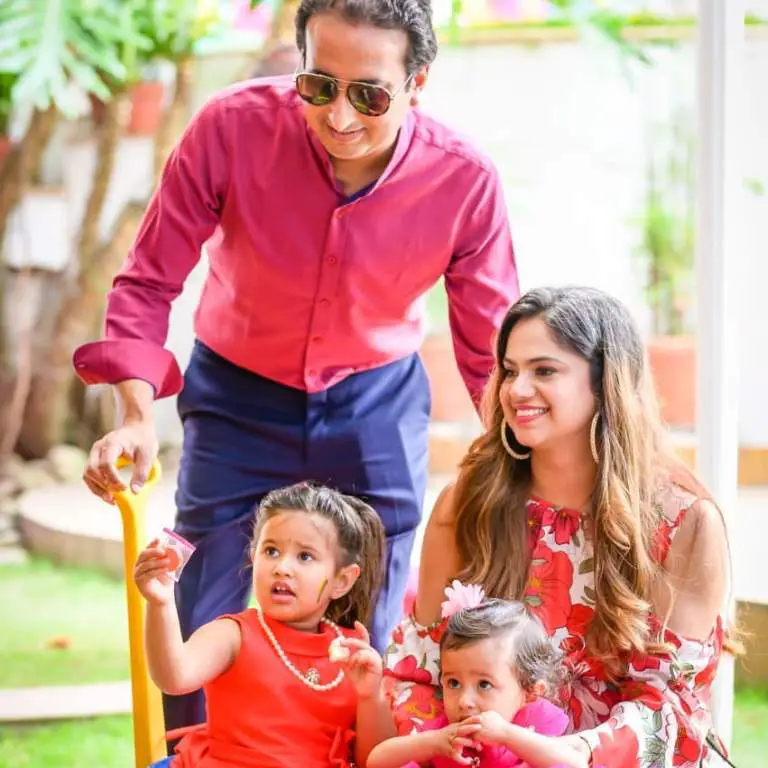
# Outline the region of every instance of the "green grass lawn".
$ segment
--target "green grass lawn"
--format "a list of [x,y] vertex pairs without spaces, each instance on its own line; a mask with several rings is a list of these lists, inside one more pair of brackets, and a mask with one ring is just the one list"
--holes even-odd
[[134,760],[132,738],[131,719],[127,716],[117,716],[84,721],[76,721],[39,726],[9,727],[0,727],[0,764],[5,768],[107,768],[132,768]]
[[[129,674],[126,609],[123,583],[97,572],[57,567],[46,560],[34,560],[26,566],[0,566],[0,614],[3,618],[3,630],[0,634],[0,688],[42,685],[71,684],[125,680]],[[69,644],[66,648],[50,647],[58,638]]]
[[[0,567],[0,614],[3,618],[3,629],[0,633],[0,687],[65,684],[122,680],[128,677],[127,632],[123,584],[102,574],[77,569],[59,568],[45,561],[35,560],[28,565]],[[130,768],[132,764],[132,737],[130,716],[31,726],[0,727],[0,766],[10,768],[81,768],[92,765],[101,768]],[[737,695],[734,722],[733,763],[740,768],[765,768],[768,751],[768,690],[740,690]],[[68,639],[70,644],[66,649],[49,649],[50,641],[59,637]]]

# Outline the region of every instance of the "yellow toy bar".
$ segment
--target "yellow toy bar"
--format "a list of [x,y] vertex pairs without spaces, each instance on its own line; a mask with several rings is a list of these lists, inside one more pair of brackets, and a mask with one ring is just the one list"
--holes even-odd
[[[121,515],[123,531],[124,562],[128,619],[132,698],[135,768],[146,768],[167,756],[161,692],[150,679],[144,645],[144,601],[133,580],[133,569],[140,551],[147,544],[146,527],[146,506],[150,492],[160,479],[161,471],[159,463],[155,461],[144,487],[135,495],[130,489],[113,494]],[[122,459],[118,462],[119,469],[129,465],[129,461]]]

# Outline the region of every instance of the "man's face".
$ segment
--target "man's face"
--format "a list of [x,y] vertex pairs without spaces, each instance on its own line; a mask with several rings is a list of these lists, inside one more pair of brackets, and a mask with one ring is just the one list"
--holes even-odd
[[[403,87],[407,79],[406,63],[408,36],[404,30],[386,30],[364,25],[352,25],[333,13],[323,13],[311,17],[307,26],[305,70],[339,79],[341,83],[337,99],[324,106],[304,105],[305,119],[333,160],[345,161],[370,161],[389,152],[396,140],[414,95],[424,84],[426,73],[417,73],[407,89]],[[364,82],[382,86],[395,95],[387,112],[379,117],[367,116],[357,111],[348,100],[345,88],[348,81]]]

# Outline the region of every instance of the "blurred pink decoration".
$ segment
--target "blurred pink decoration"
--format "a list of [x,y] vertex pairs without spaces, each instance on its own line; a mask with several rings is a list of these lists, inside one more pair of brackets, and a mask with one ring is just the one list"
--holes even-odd
[[252,10],[250,6],[249,0],[235,0],[235,11],[233,23],[234,29],[248,31],[255,31],[264,34],[268,33],[273,13],[273,3],[265,0]]
[[485,600],[485,594],[482,587],[474,584],[470,585],[464,585],[457,580],[453,580],[452,585],[445,589],[445,594],[448,599],[441,604],[442,614],[442,618],[447,618],[453,615],[460,610],[478,607]]
[[540,21],[548,18],[550,9],[549,4],[546,0],[489,0],[490,10],[495,21]]
[[405,617],[412,615],[414,611],[418,587],[419,575],[419,569],[417,567],[411,569],[406,589],[403,605],[403,613]]

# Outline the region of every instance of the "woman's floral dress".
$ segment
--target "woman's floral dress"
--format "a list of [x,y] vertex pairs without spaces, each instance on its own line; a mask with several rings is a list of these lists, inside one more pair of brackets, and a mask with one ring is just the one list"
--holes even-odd
[[[581,732],[593,749],[592,765],[610,768],[695,767],[723,765],[706,741],[712,725],[708,707],[711,689],[722,647],[723,625],[720,619],[706,643],[687,639],[666,630],[663,635],[674,651],[660,655],[635,655],[629,659],[625,676],[617,683],[608,682],[600,661],[584,651],[584,638],[595,604],[592,542],[583,530],[579,513],[532,498],[528,503],[529,539],[532,562],[524,600],[563,652],[575,678],[563,703],[570,720],[569,732]],[[396,628],[386,658],[387,687],[401,734],[424,729],[441,714],[438,641],[444,627],[422,628],[410,617]],[[656,555],[663,563],[680,522],[696,498],[674,486],[660,506],[659,540]],[[652,616],[650,625],[660,627],[658,619]]]

